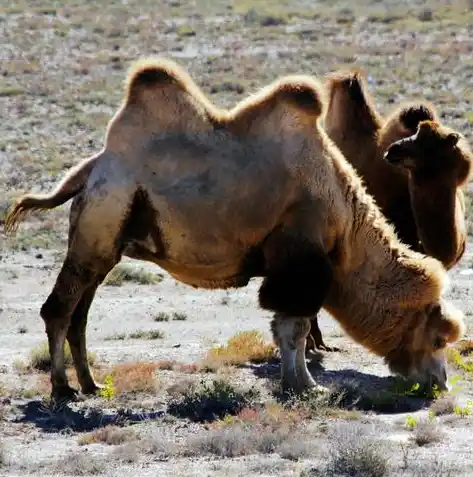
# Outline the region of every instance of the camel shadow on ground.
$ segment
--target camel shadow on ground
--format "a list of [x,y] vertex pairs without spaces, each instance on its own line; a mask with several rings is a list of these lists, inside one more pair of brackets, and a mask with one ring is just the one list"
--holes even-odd
[[[317,383],[329,389],[329,399],[339,407],[349,410],[367,411],[379,414],[399,414],[417,411],[428,408],[432,401],[420,392],[412,391],[413,382],[408,382],[399,377],[389,376],[383,377],[351,369],[333,370],[327,370],[322,366],[323,355],[316,353],[308,364],[309,370]],[[283,398],[279,388],[280,378],[280,361],[276,359],[268,363],[248,365],[257,378],[266,378],[270,383],[275,397]]]
[[39,400],[33,400],[19,406],[21,413],[15,420],[16,423],[32,423],[38,428],[46,432],[89,432],[110,425],[121,426],[139,423],[139,422],[162,419],[165,414],[165,411],[138,412],[127,409],[107,413],[94,407],[73,409],[70,404],[61,405],[54,409],[47,402]]

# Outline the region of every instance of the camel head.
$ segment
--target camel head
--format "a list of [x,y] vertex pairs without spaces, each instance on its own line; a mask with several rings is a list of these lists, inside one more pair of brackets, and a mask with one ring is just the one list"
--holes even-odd
[[419,124],[416,130],[412,135],[394,142],[389,146],[384,155],[384,160],[391,164],[408,170],[414,178],[427,180],[441,178],[445,180],[451,179],[458,186],[466,182],[469,177],[473,156],[463,136],[449,128],[442,125],[437,121],[423,120]]
[[402,345],[389,354],[385,359],[391,371],[395,373],[416,381],[430,389],[435,385],[442,391],[448,390],[446,366],[446,356],[445,351],[448,344],[458,341],[464,332],[463,313],[452,304],[441,298],[439,300],[427,305],[420,311],[414,312],[418,315],[414,319],[415,326],[407,331],[408,335]]

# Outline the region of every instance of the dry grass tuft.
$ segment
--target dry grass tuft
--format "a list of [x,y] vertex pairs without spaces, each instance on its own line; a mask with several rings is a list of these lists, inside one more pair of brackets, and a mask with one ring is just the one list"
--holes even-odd
[[106,426],[95,430],[89,433],[84,434],[79,438],[78,443],[80,445],[88,445],[96,443],[101,443],[109,445],[119,445],[131,441],[137,440],[139,438],[131,428],[122,428],[112,425],[108,425]]
[[249,362],[256,363],[266,362],[276,357],[276,348],[273,343],[265,342],[261,333],[257,330],[251,330],[238,333],[231,337],[228,341],[226,345],[212,347],[205,356],[202,362],[203,368],[215,370],[223,366],[234,365],[242,365]]
[[126,393],[153,392],[157,390],[158,384],[156,373],[158,365],[152,362],[130,362],[116,365],[109,369],[103,369],[95,370],[95,374],[102,383],[106,376],[111,376],[113,380],[114,392],[116,396]]
[[332,428],[329,437],[330,453],[325,469],[313,469],[307,474],[311,476],[338,477],[362,476],[365,477],[383,477],[389,474],[390,470],[389,465],[389,454],[384,442],[375,439],[375,435],[369,435],[361,426],[352,424],[344,424]]
[[193,374],[198,373],[202,370],[200,364],[196,363],[181,363],[177,361],[173,360],[164,360],[156,362],[157,368],[161,370],[166,370],[180,372],[186,374]]
[[457,405],[457,400],[455,396],[448,394],[444,394],[435,400],[430,407],[430,411],[432,412],[434,416],[440,416],[444,415],[453,414]]
[[150,340],[163,339],[165,336],[164,332],[160,330],[139,330],[128,335],[128,338],[133,339],[139,339]]
[[[30,369],[41,371],[50,371],[51,367],[51,355],[50,357],[48,342],[46,341],[31,350],[30,355],[29,362],[27,366]],[[68,368],[73,366],[73,361],[69,345],[66,341],[65,348],[65,364]],[[96,361],[96,357],[95,353],[89,352],[87,354],[89,365],[94,365]]]
[[6,452],[4,443],[1,440],[0,442],[0,469],[3,468],[7,467],[9,463],[8,464],[7,452]]
[[55,473],[59,474],[63,474],[66,468],[68,475],[80,476],[87,475],[95,475],[103,473],[106,469],[106,462],[104,458],[95,456],[88,453],[73,453],[75,454],[70,454],[57,462],[54,466]]
[[440,442],[443,436],[442,432],[439,428],[436,422],[432,420],[421,420],[416,426],[414,430],[414,434],[410,440],[414,441],[419,447],[434,443]]
[[122,286],[126,282],[131,282],[143,285],[147,285],[160,283],[163,279],[163,275],[153,273],[127,265],[117,265],[107,276],[104,282],[105,285],[114,286]]
[[232,457],[260,453],[264,454],[277,453],[283,458],[293,460],[309,457],[313,453],[314,443],[307,435],[305,420],[297,410],[288,409],[273,401],[262,408],[244,408],[234,416],[227,415],[222,419],[211,424],[209,432],[203,433],[189,440],[184,452],[189,456],[214,455],[220,457]]

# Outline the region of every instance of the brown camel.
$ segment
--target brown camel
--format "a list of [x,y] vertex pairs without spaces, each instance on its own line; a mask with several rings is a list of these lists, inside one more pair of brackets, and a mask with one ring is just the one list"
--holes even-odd
[[[426,120],[438,120],[435,108],[429,102],[407,103],[398,107],[385,119],[377,112],[362,75],[357,71],[336,72],[328,77],[327,86],[329,100],[324,123],[326,131],[358,173],[388,221],[394,225],[398,237],[412,248],[440,260],[447,269],[452,268],[461,258],[465,250],[466,232],[463,185],[467,182],[473,158],[465,140],[456,143],[457,133],[450,131],[452,142],[442,141],[435,135],[424,136],[424,153],[416,150],[419,166],[416,173],[410,173],[410,169],[403,165],[415,159],[407,156],[408,152],[406,148],[401,149],[406,156],[397,160],[399,165],[387,162],[383,157],[389,146],[396,141],[415,134],[420,122]],[[338,350],[325,345],[316,316],[311,323],[311,332],[307,342],[307,354],[316,349],[330,351]]]
[[283,389],[300,391],[317,386],[305,364],[305,347],[311,319],[323,306],[338,320],[350,336],[376,354],[384,358],[392,371],[446,389],[445,346],[459,339],[463,331],[463,314],[441,296],[448,279],[439,261],[408,249],[401,243],[361,183],[355,171],[329,139],[320,124],[324,106],[318,81],[308,76],[287,76],[270,84],[229,111],[221,111],[212,106],[186,72],[169,59],[140,62],[130,71],[124,103],[108,125],[103,151],[75,167],[51,195],[25,195],[14,204],[5,221],[5,230],[11,233],[28,210],[54,208],[72,198],[67,255],[53,289],[41,309],[52,359],[52,395],[56,398],[73,398],[77,392],[69,386],[64,367],[64,343],[68,339],[82,392],[88,394],[98,390],[87,361],[85,334],[88,311],[98,286],[123,255],[155,263],[183,283],[206,289],[245,286],[252,277],[264,277],[259,292],[260,307],[275,312],[272,328],[281,352],[281,380]]

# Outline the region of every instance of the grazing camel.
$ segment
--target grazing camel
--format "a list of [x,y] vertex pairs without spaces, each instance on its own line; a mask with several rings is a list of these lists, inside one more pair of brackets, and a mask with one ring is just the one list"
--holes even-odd
[[311,319],[323,305],[355,340],[385,359],[391,371],[446,388],[445,347],[463,334],[463,313],[441,296],[448,279],[439,261],[408,249],[397,238],[350,165],[324,132],[319,121],[323,113],[322,89],[316,79],[306,76],[289,76],[278,79],[227,111],[218,110],[208,101],[187,73],[171,60],[157,59],[137,63],[130,71],[123,104],[108,125],[103,151],[77,165],[50,195],[26,195],[15,202],[6,217],[5,230],[10,234],[28,211],[54,208],[72,198],[67,254],[55,284],[40,312],[45,324],[52,361],[52,395],[57,399],[72,399],[78,392],[69,386],[64,367],[64,340],[69,342],[82,393],[94,393],[98,388],[87,362],[85,333],[88,311],[98,286],[123,255],[155,263],[181,282],[204,289],[244,287],[253,276],[264,278],[258,293],[260,306],[275,313],[272,328],[281,352],[281,381],[283,390],[302,391],[316,386],[305,361],[305,346]]
[[[399,238],[414,249],[440,260],[447,269],[452,268],[463,256],[466,243],[466,230],[463,187],[468,179],[473,158],[465,140],[457,141],[461,136],[450,130],[451,136],[443,141],[437,135],[423,135],[423,151],[416,149],[416,158],[409,156],[414,150],[401,149],[406,156],[398,159],[396,164],[386,161],[383,156],[390,145],[400,139],[411,136],[416,133],[419,123],[425,120],[438,121],[436,109],[429,102],[409,103],[397,107],[386,120],[378,113],[361,74],[355,71],[333,73],[327,80],[329,101],[324,120],[325,130],[356,170],[383,213],[395,228]],[[316,317],[311,321],[311,332],[307,341],[307,354],[316,349],[330,351],[338,349],[325,346]],[[412,161],[420,164],[416,168]]]

